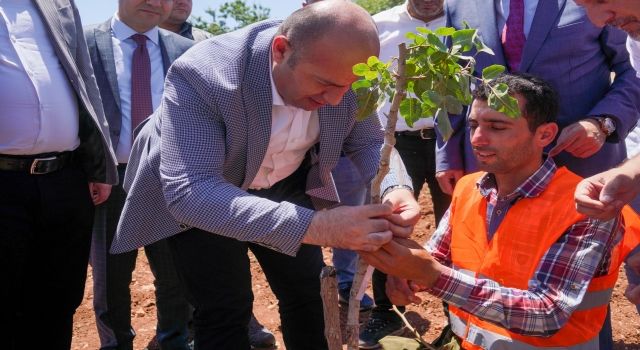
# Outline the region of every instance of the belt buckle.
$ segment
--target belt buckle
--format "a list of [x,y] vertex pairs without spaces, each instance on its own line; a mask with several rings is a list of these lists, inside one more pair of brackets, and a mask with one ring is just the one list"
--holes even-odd
[[32,175],[39,175],[48,173],[48,171],[40,171],[37,169],[39,164],[42,162],[55,160],[58,158],[54,156],[51,157],[41,158],[35,158],[32,162],[29,173]]
[[424,132],[426,128],[422,128],[421,130],[420,128],[420,135],[421,139],[426,140],[430,138],[427,136],[425,136]]

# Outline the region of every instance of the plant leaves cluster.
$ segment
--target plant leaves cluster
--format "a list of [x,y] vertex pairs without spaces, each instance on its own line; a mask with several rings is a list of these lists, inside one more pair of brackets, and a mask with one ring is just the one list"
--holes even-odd
[[[452,114],[460,114],[472,101],[471,87],[473,83],[487,83],[504,72],[504,66],[493,65],[484,69],[481,76],[474,76],[475,64],[475,56],[481,52],[493,54],[492,50],[483,43],[476,30],[468,27],[460,30],[450,27],[443,27],[433,30],[418,26],[415,31],[405,34],[409,40],[407,47],[409,53],[406,61],[405,76],[407,83],[406,93],[399,105],[399,113],[411,127],[418,119],[434,117],[440,132],[446,141],[453,132],[448,116]],[[353,73],[361,78],[351,85],[358,97],[358,120],[365,119],[375,111],[379,105],[386,101],[391,101],[395,92],[395,84],[398,77],[393,68],[396,64],[397,58],[393,58],[388,62],[383,62],[375,57],[370,57],[366,63],[359,63],[353,66]],[[489,103],[492,108],[511,117],[516,117],[520,114],[516,99],[509,95],[505,84],[498,84],[490,90]]]

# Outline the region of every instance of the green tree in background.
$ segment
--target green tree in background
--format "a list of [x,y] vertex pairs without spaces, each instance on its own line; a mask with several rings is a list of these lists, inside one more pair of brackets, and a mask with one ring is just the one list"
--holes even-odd
[[372,15],[395,6],[402,4],[406,0],[356,0],[355,3],[361,6],[366,10]]
[[[238,29],[250,24],[269,18],[270,13],[270,9],[256,4],[249,5],[243,0],[236,0],[224,3],[216,10],[209,8],[205,12],[212,17],[211,22],[205,20],[201,17],[194,16],[192,22],[195,27],[205,30],[215,35],[224,33]],[[228,23],[231,19],[231,24]]]

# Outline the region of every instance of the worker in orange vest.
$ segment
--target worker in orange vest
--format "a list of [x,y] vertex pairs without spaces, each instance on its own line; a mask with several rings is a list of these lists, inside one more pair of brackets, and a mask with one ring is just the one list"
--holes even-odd
[[[533,349],[543,347],[570,349],[598,349],[598,334],[603,324],[620,265],[631,249],[637,245],[637,232],[628,233],[639,228],[637,216],[628,208],[608,222],[589,218],[575,211],[573,192],[581,178],[563,167],[558,168],[544,150],[556,137],[559,128],[555,121],[558,105],[556,94],[547,83],[529,75],[516,74],[501,76],[488,84],[477,87],[469,118],[471,141],[481,172],[465,176],[456,185],[451,206],[425,249],[412,241],[398,238],[373,253],[361,253],[367,262],[390,275],[386,289],[394,304],[401,305],[421,301],[415,292],[426,291],[448,302],[453,345],[466,349]],[[517,99],[522,117],[512,118],[491,108],[488,99],[489,92],[499,84],[506,84],[511,95]]]

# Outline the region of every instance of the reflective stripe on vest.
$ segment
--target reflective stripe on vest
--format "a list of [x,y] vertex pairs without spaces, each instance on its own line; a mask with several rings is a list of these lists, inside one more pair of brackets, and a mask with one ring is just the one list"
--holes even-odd
[[[450,313],[449,318],[451,329],[454,333],[467,342],[484,349],[493,350],[537,350],[541,348],[516,340],[512,339],[490,331],[471,325],[465,337],[464,333],[467,331],[467,324],[461,319],[454,314]],[[597,336],[584,343],[567,347],[546,347],[543,349],[556,350],[566,349],[575,350],[599,350],[599,338]]]

